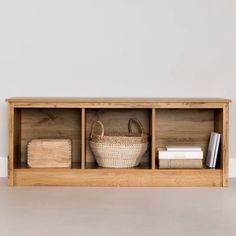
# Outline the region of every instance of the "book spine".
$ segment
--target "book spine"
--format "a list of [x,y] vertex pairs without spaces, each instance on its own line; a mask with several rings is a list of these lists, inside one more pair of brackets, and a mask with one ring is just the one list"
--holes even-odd
[[199,160],[203,159],[203,151],[191,152],[175,152],[163,151],[159,151],[158,155],[159,157],[159,159],[201,159]]
[[181,152],[182,150],[182,152],[187,151],[191,151],[189,152],[194,151],[202,151],[201,147],[175,147],[167,146],[166,149],[168,151],[175,151],[179,152],[177,151]]
[[159,168],[178,168],[176,169],[181,168],[201,168],[203,167],[202,162],[202,160],[159,160]]

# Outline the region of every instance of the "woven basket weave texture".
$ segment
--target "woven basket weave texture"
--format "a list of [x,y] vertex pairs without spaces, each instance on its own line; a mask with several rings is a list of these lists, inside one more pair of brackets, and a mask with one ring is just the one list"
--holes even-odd
[[[104,126],[102,122],[98,121],[94,122],[91,129],[90,144],[91,149],[94,155],[99,166],[103,167],[112,168],[129,168],[137,166],[140,162],[142,157],[145,153],[148,147],[148,135],[144,134],[144,130],[142,124],[136,119],[130,119],[128,123],[128,133],[114,133],[110,135],[104,135]],[[133,133],[132,128],[133,125],[136,125],[139,130],[139,134]],[[101,134],[95,134],[95,127],[99,125],[101,128]]]

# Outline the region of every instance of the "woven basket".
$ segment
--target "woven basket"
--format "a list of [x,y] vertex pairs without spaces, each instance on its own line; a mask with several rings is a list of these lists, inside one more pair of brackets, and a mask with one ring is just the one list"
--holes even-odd
[[[148,135],[144,134],[144,129],[140,122],[136,119],[130,119],[128,123],[128,133],[114,133],[110,135],[104,135],[104,126],[102,122],[98,121],[94,122],[91,129],[90,144],[91,149],[94,155],[99,166],[103,167],[114,168],[129,168],[137,166],[140,162],[142,157],[146,151],[148,146]],[[101,129],[101,134],[95,134],[94,130],[96,125],[100,125]],[[133,123],[139,128],[140,133],[133,133],[132,128]]]

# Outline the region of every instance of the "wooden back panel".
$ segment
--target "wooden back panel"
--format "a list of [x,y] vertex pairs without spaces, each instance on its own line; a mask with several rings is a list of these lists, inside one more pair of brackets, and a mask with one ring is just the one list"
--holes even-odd
[[72,143],[72,162],[81,162],[81,109],[61,109],[55,108],[49,109],[27,108],[25,109],[21,109],[21,156],[20,161],[26,164],[27,160],[27,156],[26,147],[29,141],[33,139],[42,138],[46,139],[49,138],[67,138],[71,139]]
[[214,131],[214,109],[157,109],[156,114],[156,149],[166,147],[166,145],[180,145],[187,146],[185,145],[196,146],[201,146],[204,152],[204,158],[206,158],[208,147],[210,135],[212,131]]
[[[98,108],[100,109],[86,109],[86,162],[88,163],[95,162],[95,159],[93,155],[89,146],[89,138],[90,136],[92,123],[97,120],[101,120],[103,122],[105,129],[105,134],[115,132],[128,132],[128,122],[130,118],[136,118],[140,121],[144,128],[144,132],[150,135],[151,131],[150,130],[150,121],[151,109],[103,109]],[[150,150],[149,148],[141,161],[143,163],[149,163],[150,161]]]

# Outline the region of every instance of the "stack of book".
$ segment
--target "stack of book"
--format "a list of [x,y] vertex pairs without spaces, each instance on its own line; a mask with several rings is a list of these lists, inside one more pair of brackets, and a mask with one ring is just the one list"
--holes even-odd
[[201,148],[202,147],[188,146],[166,146],[168,147],[164,148],[158,150],[159,158],[159,168],[202,168],[203,164],[203,152]]

